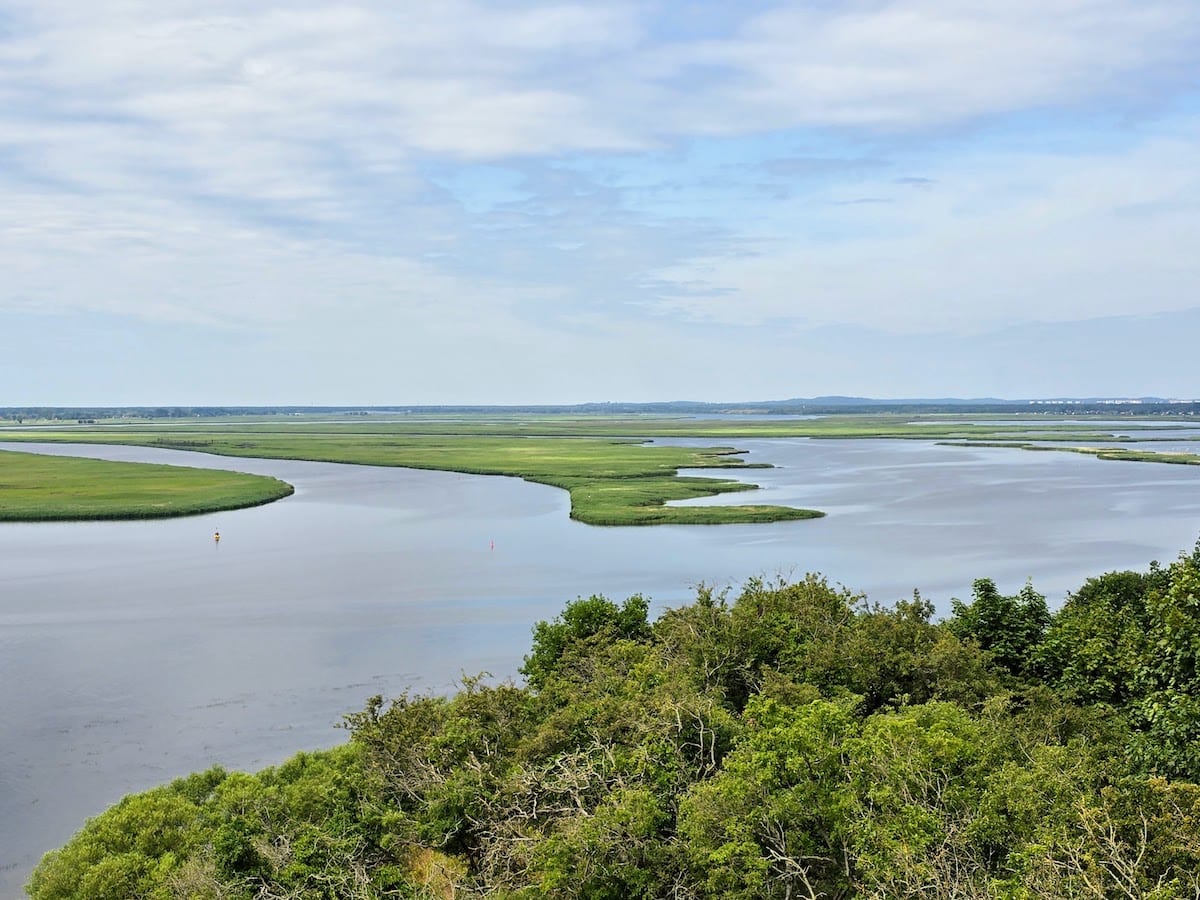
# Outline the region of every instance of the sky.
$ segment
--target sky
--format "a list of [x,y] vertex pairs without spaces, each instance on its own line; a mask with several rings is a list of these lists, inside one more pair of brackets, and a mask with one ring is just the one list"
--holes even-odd
[[674,400],[764,400],[837,394],[880,397],[1200,396],[1200,4],[1194,0],[746,0],[331,2],[301,0],[0,0],[0,405],[507,404]]

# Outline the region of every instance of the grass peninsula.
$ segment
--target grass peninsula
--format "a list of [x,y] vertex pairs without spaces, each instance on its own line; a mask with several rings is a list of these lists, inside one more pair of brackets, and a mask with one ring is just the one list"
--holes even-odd
[[243,457],[285,459],[440,470],[471,474],[512,476],[566,490],[571,498],[571,518],[588,524],[605,526],[750,524],[816,518],[824,514],[817,510],[770,505],[668,506],[669,502],[753,490],[758,486],[739,480],[679,475],[680,468],[750,469],[730,446],[701,448],[654,445],[632,438],[551,436],[504,433],[448,434],[367,430],[360,425],[259,431],[254,425],[229,424],[223,429],[90,429],[5,431],[3,440],[87,443],[115,443]]
[[43,521],[141,519],[183,516],[262,505],[294,493],[291,485],[274,478],[233,472],[176,466],[94,460],[0,450],[0,521]]

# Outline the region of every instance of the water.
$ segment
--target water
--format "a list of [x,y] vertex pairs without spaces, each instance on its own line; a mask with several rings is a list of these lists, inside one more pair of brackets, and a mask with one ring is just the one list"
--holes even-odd
[[787,503],[824,509],[825,519],[754,526],[598,528],[571,522],[565,492],[508,478],[284,461],[245,460],[129,447],[46,447],[46,452],[177,463],[273,474],[297,486],[295,496],[263,507],[182,519],[135,522],[0,525],[0,865],[0,898],[14,898],[42,852],[63,843],[84,821],[124,795],[210,765],[254,769],[345,738],[335,725],[373,694],[395,695],[406,689],[447,691],[461,672],[513,675],[528,647],[531,625],[579,595],[646,593],[656,609],[688,601],[697,583],[738,584],[749,576],[819,572],[886,603],[919,589],[945,612],[952,596],[967,597],[972,579],[987,575],[1012,592],[1030,575],[1054,605],[1091,574],[1175,558],[1200,532],[1200,468],[1109,462],[1073,454],[940,447],[921,441],[738,440],[750,460],[776,462],[781,468],[741,473],[765,490],[706,501]]

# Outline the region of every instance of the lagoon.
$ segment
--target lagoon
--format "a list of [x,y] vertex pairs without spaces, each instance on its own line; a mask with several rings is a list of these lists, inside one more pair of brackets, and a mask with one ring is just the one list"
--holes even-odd
[[[120,446],[12,445],[16,449],[134,461],[167,462],[272,475],[296,485],[296,495],[268,506],[169,521],[0,524],[0,872],[0,898],[15,897],[39,857],[120,796],[217,763],[233,768],[258,768],[344,738],[334,726],[372,694],[450,690],[459,673],[514,676],[536,620],[551,617],[575,596],[603,593],[618,600],[640,591],[659,609],[689,600],[698,582],[735,586],[753,575],[797,577],[814,570],[886,604],[919,588],[943,613],[979,577],[992,577],[1004,592],[1016,591],[1029,576],[1054,607],[1088,575],[1170,559],[1193,544],[1200,529],[1200,468],[1098,460],[1074,454],[940,446],[924,441],[758,439],[737,441],[749,460],[779,467],[740,473],[764,490],[689,502],[780,503],[824,509],[825,519],[756,525],[601,528],[571,522],[566,492],[509,478],[346,465],[233,458]],[[710,447],[711,440],[667,442]]]

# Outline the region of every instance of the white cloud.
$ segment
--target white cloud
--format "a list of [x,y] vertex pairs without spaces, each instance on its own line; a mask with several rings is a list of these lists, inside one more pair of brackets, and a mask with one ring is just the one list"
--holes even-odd
[[1012,0],[999,4],[914,0],[808,6],[792,3],[746,19],[736,31],[720,39],[669,41],[649,38],[648,6],[613,3],[506,6],[462,0],[425,4],[294,4],[290,7],[177,0],[173,2],[97,4],[48,0],[16,9],[16,38],[0,44],[0,59],[12,63],[7,80],[50,99],[50,108],[89,118],[131,117],[163,138],[199,140],[220,167],[236,166],[239,143],[326,141],[349,148],[384,149],[400,160],[415,151],[474,159],[644,147],[660,138],[805,126],[860,126],[910,129],[972,120],[987,115],[1124,94],[1139,79],[1189,59],[1200,36],[1200,9],[1190,0]]
[[[1185,90],[1182,66],[1196,63],[1200,8],[1193,0],[853,0],[843,3],[791,3],[743,16],[725,35],[677,37],[671,3],[496,3],[462,0],[429,3],[233,2],[229,0],[0,1],[0,272],[0,310],[95,311],[262,330],[358,318],[452,333],[457,322],[485,334],[515,334],[526,304],[540,309],[594,292],[586,309],[561,309],[560,322],[585,322],[600,308],[625,310],[642,298],[619,291],[654,275],[668,287],[658,309],[674,317],[716,323],[866,323],[899,330],[1182,308],[1196,298],[1196,215],[1163,206],[1196,186],[1195,133],[1145,141],[1133,151],[1060,156],[1026,151],[984,154],[925,173],[938,184],[894,204],[836,204],[896,193],[895,172],[853,173],[853,192],[832,173],[826,191],[794,209],[796,231],[778,219],[756,226],[737,202],[713,214],[713,230],[734,239],[758,238],[758,256],[708,254],[681,266],[674,243],[654,244],[650,226],[691,236],[689,196],[679,200],[680,219],[652,221],[622,208],[584,209],[559,238],[584,261],[536,272],[528,263],[554,246],[519,246],[522,270],[488,271],[452,252],[482,220],[430,186],[421,167],[498,160],[545,168],[572,152],[636,151],[679,139],[810,129],[913,140],[945,129],[1032,110],[1108,107],[1138,109]],[[817,217],[840,225],[853,237],[835,241],[804,237]],[[445,244],[447,256],[434,263],[430,247]]]
[[[702,321],[730,324],[785,322],[798,326],[849,324],[895,331],[979,330],[1028,321],[1074,321],[1103,316],[1173,312],[1196,307],[1200,292],[1200,182],[1199,129],[1192,125],[1174,136],[1147,139],[1128,149],[1074,154],[973,152],[932,173],[938,188],[904,193],[892,204],[848,205],[838,203],[839,186],[792,202],[789,238],[778,221],[759,237],[756,252],[697,259],[659,271],[662,310]],[[844,226],[853,236],[831,241],[818,233],[834,224]],[[865,189],[896,193],[882,176],[879,185]]]
[[964,3],[953,0],[910,0],[906,2],[851,2],[824,6],[786,5],[748,20],[737,34],[721,40],[675,48],[660,67],[663,73],[701,66],[720,67],[726,74],[708,90],[688,98],[671,121],[681,127],[727,134],[754,128],[845,125],[882,129],[913,129],[972,120],[982,116],[1124,95],[1146,87],[1135,76],[1169,73],[1173,67],[1192,60],[1200,27],[1200,8],[1188,0],[1134,3],[1123,0],[1008,0],[1002,3]]
[[183,323],[262,332],[323,333],[365,322],[372,328],[403,327],[413,331],[484,328],[507,331],[517,327],[509,307],[538,293],[479,277],[458,276],[421,261],[395,255],[374,255],[350,250],[334,241],[289,239],[264,228],[229,228],[219,216],[176,217],[177,206],[166,200],[114,209],[105,198],[80,198],[68,208],[54,198],[34,193],[11,195],[0,211],[0,271],[4,271],[3,308],[46,314],[98,312],[168,323]]
[[[295,2],[285,9],[275,5],[187,0],[93,4],[72,0],[9,3],[12,37],[0,40],[0,91],[9,100],[0,114],[0,144],[29,145],[21,136],[39,118],[70,126],[72,136],[34,148],[48,174],[87,182],[169,168],[207,189],[278,199],[336,190],[323,182],[324,153],[404,170],[416,154],[471,160],[646,148],[664,139],[709,134],[732,135],[802,126],[910,130],[958,123],[1007,112],[1125,96],[1192,58],[1200,32],[1200,7],[1190,0],[1009,0],[1001,4],[918,0],[782,6],[744,19],[738,28],[720,39],[671,40],[671,4],[660,7],[662,38],[651,38],[653,5],[621,3],[503,5],[465,0],[418,4]],[[93,160],[85,150],[97,140],[117,151]]]

